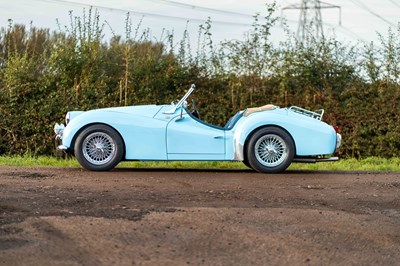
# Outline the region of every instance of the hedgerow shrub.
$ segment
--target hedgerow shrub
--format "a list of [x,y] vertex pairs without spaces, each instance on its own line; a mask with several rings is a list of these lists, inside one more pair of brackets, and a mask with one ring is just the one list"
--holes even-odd
[[104,26],[97,11],[86,10],[81,17],[70,14],[72,23],[56,32],[11,23],[0,30],[0,155],[24,154],[49,155],[54,154],[54,135],[52,129],[54,123],[62,121],[68,110],[86,110],[114,106],[155,103],[159,104],[168,103],[181,96],[191,83],[196,83],[198,89],[193,95],[200,112],[201,118],[211,123],[224,125],[230,116],[239,110],[249,107],[272,103],[282,107],[295,105],[311,109],[325,108],[324,121],[340,127],[343,136],[342,157],[363,157],[374,156],[391,157],[400,155],[400,96],[400,28],[388,30],[387,37],[380,35],[381,44],[350,46],[328,36],[321,40],[313,39],[311,34],[306,42],[300,43],[290,35],[278,45],[272,43],[271,30],[278,21],[275,15],[275,5],[266,5],[265,17],[256,16],[251,30],[240,40],[228,40],[220,44],[215,44],[212,39],[212,23],[211,19],[198,28],[199,47],[195,49],[189,45],[189,34],[192,38],[196,33],[185,32],[180,41],[175,43],[176,36],[167,31],[164,39],[154,42],[149,30],[132,24],[128,14],[126,21],[126,33],[124,37],[115,36],[109,40],[104,39]]

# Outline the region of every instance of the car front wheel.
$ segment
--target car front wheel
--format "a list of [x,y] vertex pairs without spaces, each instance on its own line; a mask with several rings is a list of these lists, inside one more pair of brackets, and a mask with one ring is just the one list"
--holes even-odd
[[247,156],[250,166],[256,171],[264,173],[279,173],[284,171],[292,162],[295,152],[294,143],[290,135],[282,129],[275,127],[266,127],[258,130],[252,135],[247,146]]
[[77,137],[74,148],[75,154],[78,161],[85,169],[95,171],[107,171],[113,169],[122,159],[124,152],[124,147],[123,142],[119,134],[115,130],[108,126],[104,125],[92,125],[82,131]]

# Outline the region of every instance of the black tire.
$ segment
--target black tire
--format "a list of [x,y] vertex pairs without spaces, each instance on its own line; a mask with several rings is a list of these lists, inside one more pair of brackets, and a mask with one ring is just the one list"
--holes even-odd
[[75,156],[81,166],[88,170],[95,171],[106,171],[111,170],[122,160],[124,152],[124,145],[121,136],[112,128],[108,126],[99,124],[88,127],[81,132],[79,134],[75,142],[74,148]]
[[248,160],[246,156],[243,161],[242,160],[243,164],[244,164],[248,167],[252,169],[253,169],[251,165],[250,165]]
[[294,143],[290,135],[282,129],[277,127],[267,127],[257,130],[251,137],[248,143],[246,152],[249,164],[256,171],[264,173],[280,173],[286,170],[291,163],[294,157],[295,151]]

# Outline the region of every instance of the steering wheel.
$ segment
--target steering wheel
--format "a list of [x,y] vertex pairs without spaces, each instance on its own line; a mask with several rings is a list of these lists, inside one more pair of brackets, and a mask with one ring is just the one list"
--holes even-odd
[[192,100],[192,107],[191,114],[195,117],[199,119],[200,119],[200,116],[197,108],[195,104],[195,100]]

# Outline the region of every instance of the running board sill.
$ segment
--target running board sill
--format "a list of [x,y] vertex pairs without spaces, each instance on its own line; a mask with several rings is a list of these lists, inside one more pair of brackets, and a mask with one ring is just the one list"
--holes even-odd
[[321,158],[317,158],[303,157],[305,158],[298,157],[293,159],[293,162],[304,163],[310,163],[325,162],[329,162],[338,161],[339,159],[339,157]]

